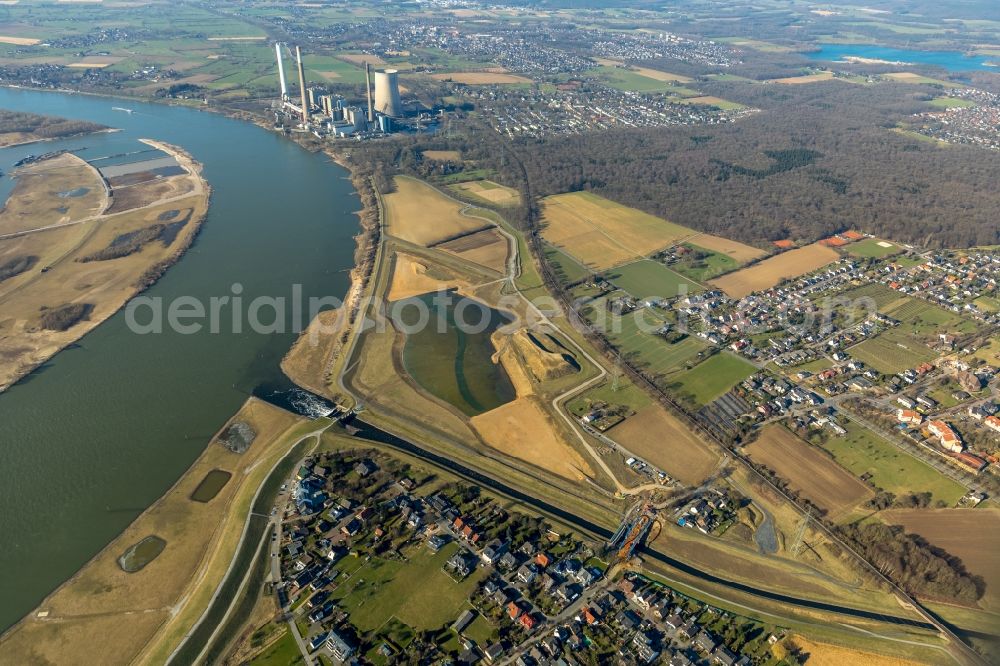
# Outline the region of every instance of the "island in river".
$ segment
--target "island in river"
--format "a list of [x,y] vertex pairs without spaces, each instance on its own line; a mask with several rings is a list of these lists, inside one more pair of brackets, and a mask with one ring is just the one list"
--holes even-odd
[[88,121],[71,120],[57,117],[0,109],[0,147],[5,147],[63,138],[102,131],[109,131],[108,127]]
[[71,152],[58,152],[32,160],[12,173],[17,182],[0,214],[0,349],[0,390],[5,389],[118,311],[130,298],[156,280],[191,244],[208,209],[209,187],[201,176],[201,166],[179,147],[147,139],[146,143],[155,157],[137,162],[96,167]]

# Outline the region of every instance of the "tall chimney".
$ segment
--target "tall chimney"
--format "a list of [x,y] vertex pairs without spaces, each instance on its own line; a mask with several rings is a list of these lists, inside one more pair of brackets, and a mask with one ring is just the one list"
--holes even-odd
[[281,44],[277,41],[275,45],[281,96],[282,101],[286,100],[288,96],[287,86],[286,81],[281,50]]
[[302,60],[300,47],[296,45],[296,55],[300,90],[301,102],[302,122],[303,126],[308,125],[309,119],[309,113],[303,63]]
[[365,63],[366,75],[366,92],[368,108],[367,118],[370,125],[374,123],[374,110],[371,86],[370,64],[366,61]]

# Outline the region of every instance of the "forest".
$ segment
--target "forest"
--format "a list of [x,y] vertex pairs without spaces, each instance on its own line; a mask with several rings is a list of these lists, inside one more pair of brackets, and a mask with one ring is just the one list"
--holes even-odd
[[33,134],[40,139],[51,139],[107,129],[102,125],[85,121],[76,121],[30,113],[16,112],[0,109],[0,134],[13,133]]
[[[528,192],[529,199],[566,192],[587,190],[693,228],[761,246],[786,237],[806,243],[850,228],[935,249],[1000,244],[1000,187],[1000,153],[963,146],[942,147],[895,131],[897,124],[928,107],[926,102],[940,92],[933,87],[886,83],[870,86],[833,81],[796,86],[713,83],[707,92],[757,108],[760,112],[732,124],[683,126],[653,132],[642,128],[508,142],[490,129],[470,122],[461,135],[400,138],[390,142],[373,142],[359,148],[352,161],[370,171],[400,171],[433,178],[447,170],[461,170],[465,165],[423,161],[420,152],[425,149],[457,149],[475,168],[491,168],[497,180]],[[530,226],[536,221],[533,209],[505,211],[514,223]]]
[[586,189],[606,197],[693,228],[757,244],[787,238],[807,242],[851,228],[905,242],[934,247],[964,247],[1000,243],[1000,222],[995,213],[1000,207],[1000,153],[957,146],[943,148],[893,131],[898,121],[922,109],[931,92],[920,87],[885,84],[868,87],[834,81],[803,86],[719,86],[718,94],[761,109],[760,113],[729,125],[680,127],[660,132],[627,128],[589,135],[518,141],[515,145],[536,196]]

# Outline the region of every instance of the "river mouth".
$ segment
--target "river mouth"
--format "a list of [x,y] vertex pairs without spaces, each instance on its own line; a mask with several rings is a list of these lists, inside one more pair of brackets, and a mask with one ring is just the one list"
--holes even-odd
[[509,316],[479,301],[449,291],[430,293],[394,302],[390,305],[394,324],[406,337],[402,352],[402,360],[405,371],[420,387],[435,397],[453,406],[467,416],[472,417],[494,409],[515,399],[515,389],[505,369],[493,359],[497,351],[492,342],[493,333],[513,320]]

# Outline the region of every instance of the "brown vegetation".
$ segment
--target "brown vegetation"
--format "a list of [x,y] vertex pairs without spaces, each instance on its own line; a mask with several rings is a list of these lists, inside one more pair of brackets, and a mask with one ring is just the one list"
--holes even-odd
[[40,324],[42,328],[54,331],[65,331],[86,318],[93,309],[93,304],[85,303],[71,303],[52,308],[44,308],[40,317]]
[[470,422],[486,443],[503,453],[568,479],[579,481],[594,475],[589,465],[575,449],[565,442],[560,432],[534,396],[526,396],[473,418]]
[[431,186],[412,178],[396,178],[395,190],[383,196],[386,212],[387,233],[418,245],[431,246],[493,225],[485,221],[460,215],[461,205],[446,198]]
[[803,441],[784,427],[776,424],[764,428],[756,441],[746,447],[746,452],[752,460],[772,470],[797,492],[817,506],[834,516],[841,515],[849,511],[873,495],[872,491],[858,479],[838,465],[829,455]]
[[706,480],[719,463],[719,456],[689,428],[659,404],[651,404],[607,432],[609,436],[631,452],[662,469],[669,475],[688,485],[696,486]]
[[803,275],[835,261],[841,256],[831,248],[816,243],[808,246],[788,251],[762,261],[747,268],[733,272],[711,281],[711,283],[724,291],[732,298],[740,298],[752,292],[767,289],[776,285],[785,279],[793,278]]

